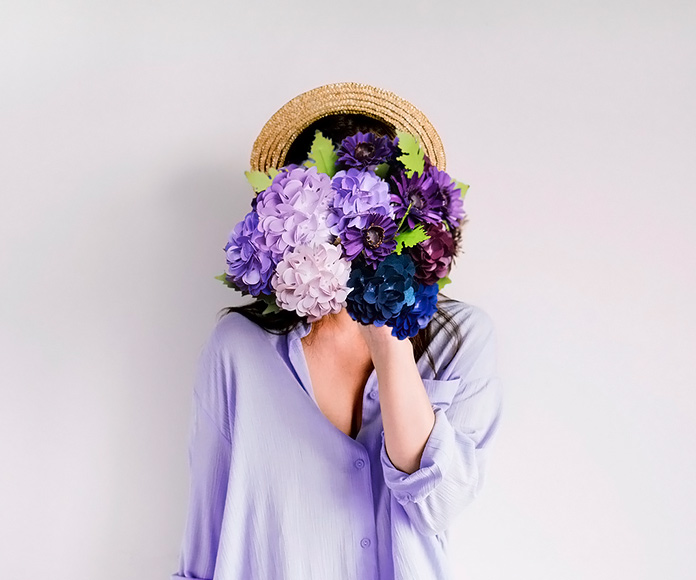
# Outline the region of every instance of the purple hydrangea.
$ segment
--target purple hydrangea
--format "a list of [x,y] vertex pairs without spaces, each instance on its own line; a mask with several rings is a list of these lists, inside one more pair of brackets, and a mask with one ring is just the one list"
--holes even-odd
[[434,166],[430,166],[427,171],[435,184],[436,194],[442,201],[441,215],[443,219],[447,221],[449,225],[455,228],[459,226],[466,214],[463,205],[463,199],[461,195],[461,189],[451,177],[450,175]]
[[393,157],[396,150],[396,145],[398,138],[393,141],[385,136],[378,136],[374,133],[370,132],[366,133],[359,132],[344,139],[339,147],[337,151],[338,159],[338,163],[346,167],[352,167],[360,169],[374,168],[378,165],[390,161]]
[[259,219],[257,214],[253,209],[234,227],[224,248],[228,267],[226,273],[229,280],[244,294],[248,293],[253,295],[266,294],[270,295],[272,291],[270,281],[275,266],[275,262],[271,252],[267,246],[264,235],[258,228]]
[[341,236],[346,228],[351,227],[363,229],[367,223],[367,218],[370,213],[388,216],[393,218],[389,185],[371,170],[360,170],[352,168],[347,170],[342,170],[336,173],[331,183],[333,191],[333,197],[327,223],[332,234],[336,236]]
[[348,260],[353,260],[362,253],[366,262],[376,269],[379,263],[387,256],[393,252],[396,247],[397,224],[389,216],[371,213],[366,217],[366,223],[363,228],[349,227],[344,230],[342,242],[345,251],[345,255]]
[[[293,163],[283,166],[278,169],[278,173],[289,172],[297,168],[302,167],[300,164]],[[258,198],[258,194],[252,198],[251,205],[252,209],[256,209],[257,200]]]
[[265,233],[268,246],[275,256],[279,258],[289,249],[302,245],[314,245],[329,241],[331,237],[327,222],[330,200],[333,194],[331,188],[331,179],[327,174],[319,173],[316,167],[297,166],[287,171],[282,171],[275,176],[270,186],[265,190],[259,193],[256,199],[256,210],[259,216],[259,229]]
[[413,228],[420,223],[428,223],[435,224],[442,221],[442,200],[438,195],[437,185],[430,174],[424,171],[420,176],[416,171],[409,179],[403,171],[398,177],[392,177],[396,187],[396,191],[390,195],[394,206],[395,219],[399,220],[406,214],[406,222],[409,228]]

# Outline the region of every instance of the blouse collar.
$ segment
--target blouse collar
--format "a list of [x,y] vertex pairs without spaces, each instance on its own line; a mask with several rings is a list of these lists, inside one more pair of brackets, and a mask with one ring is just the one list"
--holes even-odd
[[293,367],[294,373],[303,389],[316,401],[311,384],[311,380],[301,339],[309,334],[313,324],[301,318],[299,324],[294,328],[288,332],[287,337],[288,356]]

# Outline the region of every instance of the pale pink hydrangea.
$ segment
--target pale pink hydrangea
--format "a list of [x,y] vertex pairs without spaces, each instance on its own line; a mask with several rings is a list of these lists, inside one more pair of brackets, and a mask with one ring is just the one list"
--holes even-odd
[[306,316],[309,322],[313,322],[330,313],[337,313],[345,306],[347,296],[351,289],[347,285],[351,269],[350,262],[343,258],[341,247],[328,243],[322,243],[312,247],[301,245],[287,252],[277,266],[271,280],[271,284],[276,294],[276,302],[282,309],[295,311],[301,316]]

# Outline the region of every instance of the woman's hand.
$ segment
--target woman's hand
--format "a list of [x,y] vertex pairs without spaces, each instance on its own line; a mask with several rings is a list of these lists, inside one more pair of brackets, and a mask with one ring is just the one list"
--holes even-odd
[[370,351],[377,376],[386,450],[389,458],[396,468],[406,473],[411,473],[420,468],[420,461],[423,450],[434,425],[435,416],[416,364],[411,341],[407,339],[401,340],[391,334],[391,326],[360,325],[361,331]]
[[411,349],[411,342],[407,339],[401,340],[391,334],[392,328],[386,325],[381,326],[379,327],[373,324],[363,325],[365,324],[358,323],[361,332],[371,352],[373,349],[387,348],[400,343],[408,345]]

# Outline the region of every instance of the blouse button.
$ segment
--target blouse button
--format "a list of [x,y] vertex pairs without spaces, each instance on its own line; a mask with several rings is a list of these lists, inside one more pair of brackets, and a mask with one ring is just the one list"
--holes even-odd
[[354,463],[355,467],[359,469],[363,468],[365,464],[365,462],[364,460],[359,458]]
[[371,542],[369,538],[363,538],[360,543],[363,548],[366,548],[370,546]]
[[373,389],[369,394],[368,396],[373,400],[377,398],[378,394],[378,393],[377,389]]

